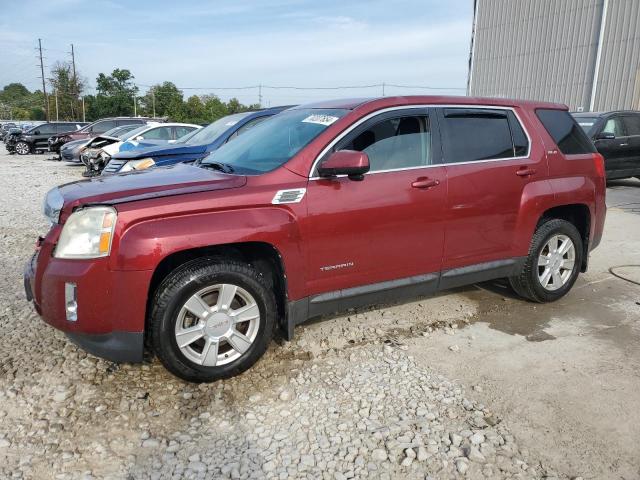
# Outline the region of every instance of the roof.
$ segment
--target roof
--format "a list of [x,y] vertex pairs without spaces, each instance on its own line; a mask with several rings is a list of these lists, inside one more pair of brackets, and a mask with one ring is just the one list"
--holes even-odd
[[628,110],[613,110],[615,111],[595,112],[570,112],[575,117],[598,117],[615,114],[640,114],[640,111]]
[[526,106],[532,108],[539,108],[560,109],[567,110],[567,106],[556,103],[522,100],[499,98],[490,98],[459,96],[395,96],[391,97],[363,98],[357,98],[339,99],[312,103],[301,105],[295,108],[337,108],[353,110],[362,106],[383,108],[395,106],[418,105],[476,105],[499,106]]

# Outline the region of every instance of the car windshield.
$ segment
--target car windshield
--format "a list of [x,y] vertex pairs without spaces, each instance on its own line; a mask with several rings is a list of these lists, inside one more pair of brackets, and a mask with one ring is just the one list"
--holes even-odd
[[591,129],[595,123],[597,121],[598,117],[591,117],[577,116],[575,117],[574,117],[580,127],[582,128],[585,133],[589,133]]
[[139,127],[136,125],[125,125],[123,126],[115,127],[101,135],[106,136],[113,137],[121,139],[125,137],[127,133]]
[[211,166],[227,172],[252,175],[258,175],[272,170],[284,164],[328,127],[349,111],[342,109],[295,109],[285,111],[254,127],[233,141],[226,144],[206,157],[202,163],[203,167]]
[[203,145],[211,143],[221,135],[225,131],[253,112],[245,112],[229,115],[221,118],[202,129],[198,129],[197,133],[183,141],[184,137],[181,138],[177,143],[184,143],[188,145]]

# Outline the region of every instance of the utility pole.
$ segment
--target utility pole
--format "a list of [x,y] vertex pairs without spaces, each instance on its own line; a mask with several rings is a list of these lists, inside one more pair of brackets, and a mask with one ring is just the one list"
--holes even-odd
[[151,90],[152,100],[153,118],[157,117],[156,116],[155,105],[155,92],[153,88]]
[[137,99],[134,93],[134,117],[137,117]]
[[39,47],[38,46],[39,52],[40,65],[41,71],[41,75],[43,90],[45,101],[45,105],[46,117],[47,121],[50,121],[49,104],[46,90],[46,86],[44,74],[44,67],[43,63],[42,50],[41,39],[38,39]]
[[385,94],[385,82],[383,82],[382,85],[382,95],[384,98]]
[[58,102],[58,93],[57,89],[54,91],[55,95],[55,99],[56,117],[56,121],[59,121],[59,117]]
[[76,67],[75,63],[74,46],[72,42],[71,47],[72,68],[73,70],[73,85],[74,91],[72,92],[73,96],[72,101],[72,114],[76,113],[75,112],[75,102],[76,98],[79,94],[77,87],[77,84]]
[[259,105],[262,106],[262,85],[260,84],[258,88],[259,90]]
[[86,122],[85,111],[85,98],[83,95],[82,100],[82,121],[85,122]]

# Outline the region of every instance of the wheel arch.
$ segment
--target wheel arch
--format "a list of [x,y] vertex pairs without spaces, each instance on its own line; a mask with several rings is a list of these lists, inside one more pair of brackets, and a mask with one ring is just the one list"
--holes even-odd
[[537,222],[536,229],[544,222],[550,219],[559,219],[564,220],[574,225],[580,234],[583,244],[583,250],[581,272],[586,272],[588,265],[588,260],[589,244],[591,228],[591,211],[587,204],[577,203],[569,204],[554,206],[544,211]]
[[148,290],[145,323],[145,331],[147,331],[149,316],[156,290],[162,282],[172,271],[190,261],[206,257],[221,257],[247,263],[253,266],[268,282],[273,289],[276,299],[279,327],[286,333],[287,278],[284,262],[278,249],[270,243],[257,241],[212,245],[186,249],[173,252],[162,259],[156,266],[152,275]]

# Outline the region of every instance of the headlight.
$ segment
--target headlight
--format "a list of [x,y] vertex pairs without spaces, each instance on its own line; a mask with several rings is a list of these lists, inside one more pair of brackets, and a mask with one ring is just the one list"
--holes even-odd
[[136,170],[141,170],[149,168],[155,165],[155,161],[151,158],[144,158],[144,159],[128,161],[125,165],[124,164],[118,173],[128,172]]
[[69,217],[63,228],[54,253],[55,258],[95,258],[108,256],[110,252],[113,234],[117,216],[115,209],[104,206],[90,207],[78,210]]
[[53,188],[46,194],[43,205],[43,209],[44,215],[48,218],[51,223],[58,223],[61,210],[64,204],[64,200],[58,188]]

